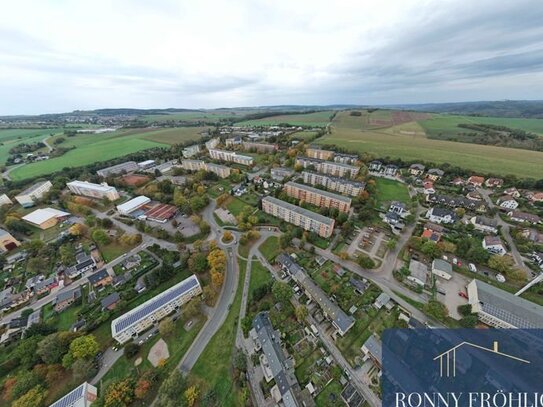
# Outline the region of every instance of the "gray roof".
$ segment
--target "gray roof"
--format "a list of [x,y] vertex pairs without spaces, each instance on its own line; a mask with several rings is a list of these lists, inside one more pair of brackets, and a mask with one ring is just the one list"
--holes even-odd
[[353,166],[351,165],[338,162],[325,160],[321,159],[306,157],[297,157],[297,160],[308,162],[308,163],[325,164],[336,165],[334,166],[342,167],[349,170],[359,170],[359,167]]
[[79,287],[72,290],[65,291],[60,293],[56,296],[56,299],[55,304],[65,301],[69,299],[74,298],[75,299],[80,297],[81,295],[81,288]]
[[452,274],[452,265],[449,263],[441,259],[434,259],[432,263],[432,269],[443,271],[447,273]]
[[380,362],[382,361],[382,344],[380,340],[373,335],[371,335],[366,341],[363,346],[366,347],[371,355]]
[[379,308],[380,308],[388,303],[391,299],[391,297],[386,293],[382,292],[377,298],[374,303]]
[[28,195],[40,188],[45,184],[51,182],[49,181],[42,181],[32,185],[32,186],[26,189],[17,196],[25,195]]
[[283,207],[292,211],[300,214],[316,221],[327,225],[332,227],[334,220],[325,216],[321,215],[317,213],[303,208],[289,203],[276,198],[271,196],[266,196],[262,201],[268,201],[272,203]]
[[427,278],[428,272],[428,268],[425,264],[415,260],[411,260],[409,266],[410,275],[415,278],[419,279],[420,281],[425,282]]
[[340,195],[306,185],[297,183],[292,181],[290,181],[285,184],[285,186],[291,186],[300,189],[308,191],[312,193],[318,194],[350,204],[351,204],[352,200],[350,198]]
[[106,308],[116,303],[120,300],[120,297],[118,293],[117,292],[113,292],[101,300],[101,304],[102,308]]
[[477,290],[477,299],[483,311],[512,325],[519,329],[526,328],[539,328],[543,326],[543,307],[525,299],[478,280],[474,280]]
[[109,275],[106,269],[102,269],[93,274],[88,276],[88,281],[92,284],[94,285],[104,279],[108,277]]
[[495,219],[481,216],[477,216],[475,220],[476,223],[482,225],[492,227],[497,227],[497,220]]

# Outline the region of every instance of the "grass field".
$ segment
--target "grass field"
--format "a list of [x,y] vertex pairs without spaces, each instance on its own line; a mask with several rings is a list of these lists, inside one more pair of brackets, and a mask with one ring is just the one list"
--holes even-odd
[[280,253],[279,238],[274,236],[270,236],[259,248],[259,250],[269,262],[272,260]]
[[409,202],[410,198],[407,188],[405,185],[399,182],[387,179],[381,178],[376,178],[376,199],[378,206],[386,202],[390,202],[395,200],[406,203]]
[[252,261],[251,272],[249,288],[249,294],[248,298],[251,299],[254,291],[259,287],[262,286],[272,280],[271,274],[266,267],[265,267],[258,261]]
[[9,150],[15,146],[24,143],[33,143],[42,141],[46,137],[63,132],[63,129],[57,128],[52,129],[0,129],[0,164],[4,164],[9,156]]
[[329,123],[330,117],[333,113],[333,111],[319,111],[319,112],[295,114],[289,115],[279,115],[260,119],[243,121],[236,124],[242,126],[263,126],[276,125],[286,123],[296,126],[315,126],[324,127]]
[[[401,158],[405,160],[422,160],[438,164],[447,163],[469,169],[475,172],[490,173],[498,175],[506,175],[510,174],[522,177],[540,178],[543,165],[543,152],[532,151],[466,143],[428,139],[418,134],[408,135],[394,132],[395,126],[388,129],[374,130],[361,130],[366,119],[362,116],[356,117],[350,116],[349,112],[339,112],[332,124],[332,134],[319,138],[316,142],[322,144],[332,144],[353,151],[370,153],[382,158],[388,157]],[[359,126],[355,126],[358,120]]]
[[196,122],[200,121],[213,122],[217,122],[222,119],[235,118],[239,118],[251,113],[255,113],[254,109],[250,111],[241,109],[232,109],[234,110],[208,112],[204,111],[200,112],[180,112],[168,114],[147,115],[142,117],[142,119],[148,122],[165,122],[173,120],[178,121]]

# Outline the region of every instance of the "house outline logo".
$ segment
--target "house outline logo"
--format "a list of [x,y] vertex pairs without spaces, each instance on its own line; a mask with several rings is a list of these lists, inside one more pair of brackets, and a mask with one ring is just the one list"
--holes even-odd
[[465,341],[440,354],[433,359],[434,361],[439,360],[440,377],[456,377],[456,351],[463,346],[469,346],[477,349],[521,362],[521,363],[530,364],[531,362],[527,360],[511,355],[499,351],[499,342],[494,340],[492,348],[486,348],[482,346]]

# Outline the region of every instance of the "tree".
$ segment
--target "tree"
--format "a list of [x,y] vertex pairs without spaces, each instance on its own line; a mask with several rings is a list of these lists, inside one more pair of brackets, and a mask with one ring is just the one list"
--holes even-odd
[[276,281],[275,280],[272,286],[272,293],[275,300],[281,303],[287,303],[290,299],[292,296],[292,291],[290,287],[287,283]]
[[87,234],[88,230],[87,226],[84,225],[79,223],[74,223],[69,229],[69,233],[74,236],[83,236]]
[[215,271],[212,271],[211,274],[212,286],[218,291],[219,288],[222,287],[224,281],[224,277],[223,273]]
[[135,384],[133,379],[130,378],[127,378],[114,382],[108,386],[105,393],[104,402],[104,407],[116,407],[127,406],[131,404],[134,400],[135,396]]
[[39,336],[34,336],[32,337],[21,340],[13,352],[13,355],[19,362],[23,367],[30,368],[39,361],[39,357],[36,351],[37,345],[43,338]]
[[12,407],[41,407],[45,405],[45,401],[47,396],[47,390],[41,385],[37,385],[31,389],[22,396],[13,402]]
[[375,267],[375,261],[368,256],[363,254],[360,254],[358,257],[357,261],[358,263],[362,268],[371,269]]
[[223,242],[228,243],[232,241],[233,239],[233,235],[231,231],[226,230],[223,235]]
[[471,304],[464,304],[457,307],[459,314],[463,316],[467,316],[472,314],[472,308]]
[[444,321],[448,316],[448,311],[446,305],[436,300],[429,300],[427,304],[424,305],[424,311],[436,319],[440,321]]
[[144,399],[149,390],[151,386],[151,384],[149,380],[144,379],[140,379],[136,384],[134,392],[135,396],[138,399]]
[[178,369],[174,369],[170,374],[163,382],[159,389],[156,404],[157,407],[162,407],[179,406],[179,396],[185,389],[187,384],[186,380]]
[[174,333],[175,329],[175,325],[172,319],[168,317],[169,318],[165,318],[160,322],[159,327],[159,331],[161,336],[164,337],[168,337],[172,335]]
[[478,319],[477,315],[467,315],[460,320],[460,325],[465,328],[475,328],[476,324],[477,326]]
[[23,371],[21,374],[17,375],[16,382],[12,388],[11,395],[13,399],[18,399],[30,390],[36,386],[40,384],[40,378],[35,372],[27,371]]
[[44,362],[48,364],[60,363],[62,361],[62,357],[69,351],[68,347],[71,341],[76,337],[76,333],[66,332],[59,333],[56,333],[49,335],[41,340],[38,344],[37,349],[37,353]]
[[194,274],[200,274],[204,272],[207,268],[208,266],[208,262],[205,254],[200,252],[192,254],[188,261],[188,265],[189,271],[190,271]]
[[194,405],[198,399],[199,395],[199,391],[197,387],[194,385],[191,386],[185,390],[184,395],[187,402],[187,405],[190,407],[194,406]]
[[78,359],[74,361],[72,366],[72,370],[74,378],[79,381],[83,381],[84,379],[89,378],[94,376],[96,372],[92,360],[82,359]]
[[136,356],[138,353],[140,349],[140,346],[134,342],[130,342],[124,346],[124,353],[126,356],[126,357],[130,359]]
[[307,308],[303,305],[300,305],[295,308],[295,314],[296,318],[299,322],[303,322],[307,317],[308,316],[308,312]]
[[505,274],[511,270],[513,265],[513,260],[510,256],[506,256],[492,255],[489,260],[488,263],[489,267],[501,273]]
[[74,360],[79,359],[91,359],[98,353],[100,348],[98,343],[93,335],[86,335],[77,338],[70,343],[70,353]]
[[92,239],[99,244],[104,245],[106,245],[110,243],[110,239],[109,237],[104,230],[100,229],[99,229],[92,231]]

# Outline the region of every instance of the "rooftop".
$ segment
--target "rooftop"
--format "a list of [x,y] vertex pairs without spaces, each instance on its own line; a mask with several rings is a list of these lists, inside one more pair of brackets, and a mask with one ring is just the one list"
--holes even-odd
[[318,222],[323,223],[331,227],[334,223],[334,220],[330,218],[324,216],[317,213],[300,207],[270,196],[266,196],[263,200],[283,207],[299,214],[305,216]]
[[34,211],[26,215],[22,219],[28,222],[35,224],[41,224],[53,218],[57,218],[71,215],[70,213],[62,211],[52,208],[42,208]]
[[311,192],[317,194],[322,195],[334,199],[350,204],[352,202],[351,198],[340,195],[323,190],[319,189],[309,186],[290,181],[285,184],[285,187],[290,186]]
[[80,181],[77,180],[69,182],[65,185],[84,188],[91,188],[97,191],[105,192],[109,192],[116,189],[115,188],[115,187],[107,185],[92,183],[91,183],[87,181]]
[[46,184],[51,182],[47,180],[48,181],[42,181],[35,184],[34,184],[20,193],[19,196],[22,195],[28,195],[45,185]]

